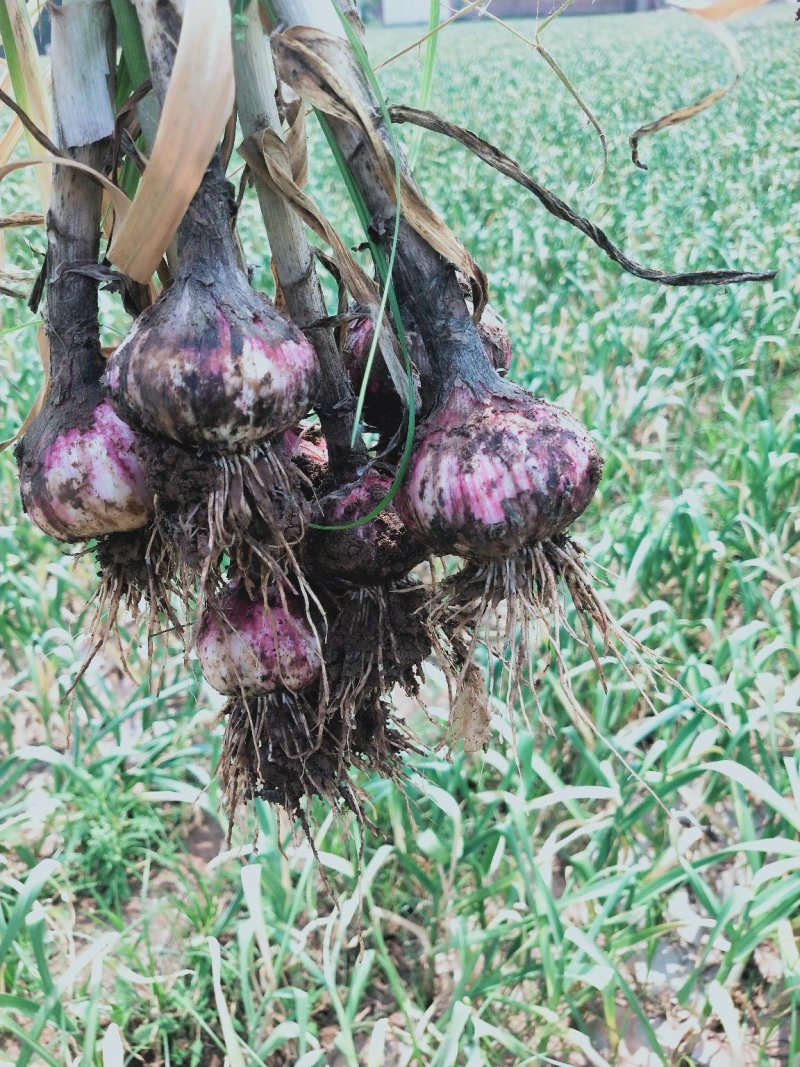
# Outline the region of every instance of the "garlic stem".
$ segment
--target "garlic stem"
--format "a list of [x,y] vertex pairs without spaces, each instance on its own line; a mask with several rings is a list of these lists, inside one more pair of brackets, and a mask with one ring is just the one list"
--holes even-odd
[[[402,308],[411,315],[440,381],[439,396],[424,398],[427,407],[446,394],[453,380],[483,381],[491,370],[488,366],[479,334],[466,308],[455,267],[440,256],[406,220],[401,218],[393,279]],[[396,206],[394,196],[385,186],[371,148],[357,129],[342,120],[327,116],[327,123],[372,216],[372,230],[388,254],[395,228]],[[277,19],[276,28],[309,26],[330,31],[327,21],[317,9],[301,0],[270,0]],[[378,103],[366,79],[352,73],[346,87],[353,97],[361,100],[385,142],[389,141]],[[400,167],[410,177],[407,161],[398,147]],[[343,64],[338,74],[347,77]],[[349,4],[345,12],[353,20]],[[353,72],[359,64],[354,56]]]
[[[257,175],[255,179],[256,191],[269,240],[275,269],[290,315],[298,326],[327,318],[328,312],[303,223],[295,211],[269,182]],[[253,0],[247,11],[247,24],[233,40],[237,105],[240,121],[245,139],[269,129],[282,139],[282,129],[275,99],[276,83],[271,53],[260,21],[259,4]],[[321,389],[315,406],[327,441],[331,466],[339,469],[353,461],[353,452],[365,456],[364,444],[359,437],[355,448],[350,449],[353,425],[354,397],[332,329],[324,327],[309,331],[309,338],[314,346],[321,371]]]

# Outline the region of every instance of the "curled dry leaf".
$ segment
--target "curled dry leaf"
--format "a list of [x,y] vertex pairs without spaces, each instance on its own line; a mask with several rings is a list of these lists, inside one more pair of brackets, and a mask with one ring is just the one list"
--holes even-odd
[[[317,28],[296,26],[272,38],[276,64],[281,76],[299,95],[328,116],[354,127],[365,140],[377,165],[377,177],[393,197],[396,186],[395,160],[380,119],[366,104],[373,99],[371,90],[349,44]],[[480,318],[487,299],[488,282],[485,275],[461,242],[426,203],[407,174],[400,173],[401,210],[405,220],[438,253],[461,270],[470,281],[474,294],[476,321]],[[361,87],[354,93],[353,86]]]
[[346,285],[357,300],[369,303],[376,298],[377,290],[375,283],[357,263],[334,228],[316,206],[309,196],[300,189],[294,178],[286,144],[273,130],[265,129],[259,134],[245,140],[237,150],[259,178],[270,183],[283,196],[289,201],[309,228],[329,244]]
[[0,230],[28,226],[40,226],[44,224],[44,215],[35,212],[17,211],[9,215],[0,217]]
[[463,683],[452,705],[448,722],[443,738],[443,743],[452,748],[459,740],[463,740],[465,753],[470,754],[485,750],[491,738],[491,719],[483,673],[475,664],[469,664],[465,672]]
[[[102,186],[109,204],[113,207],[115,218],[124,219],[131,202],[125,194],[100,172],[88,165],[54,154],[20,160],[0,166],[0,183],[12,172],[32,166],[47,167],[57,165],[81,170],[89,175]],[[28,301],[29,307],[35,311],[38,306],[43,291],[45,278],[45,269],[44,264]],[[32,225],[44,223],[44,217],[33,213],[17,213],[23,221],[9,222],[8,225]],[[0,446],[0,451],[15,440],[18,434]],[[25,420],[25,426],[36,411]],[[8,219],[14,219],[13,215]]]
[[4,283],[8,280],[5,276],[4,272],[0,272],[0,295],[13,299],[24,300],[27,298],[27,294],[19,290],[14,289]]
[[31,166],[51,166],[56,165],[69,167],[81,170],[86,173],[102,186],[106,192],[118,220],[124,219],[132,203],[126,194],[101,173],[97,170],[85,164],[57,155],[49,154],[43,156],[27,158],[0,166],[0,182],[13,172]]
[[96,280],[103,289],[121,294],[124,310],[134,319],[155,301],[155,294],[152,288],[135,282],[127,276],[101,263],[76,261],[69,264],[62,264],[53,270],[48,280],[50,285],[63,274],[68,273],[79,274]]
[[108,257],[124,274],[145,285],[149,282],[167,250],[216,150],[233,108],[234,88],[230,6],[226,0],[187,0],[175,61],[149,163],[139,184],[131,209],[126,218],[116,229]]
[[300,104],[292,109],[294,113],[289,116],[289,123],[285,137],[286,148],[291,167],[292,179],[301,190],[307,184],[308,174],[308,158],[305,113],[304,107]]
[[709,30],[720,40],[730,56],[734,70],[734,77],[730,83],[714,90],[699,100],[674,110],[656,120],[638,127],[629,137],[632,160],[639,169],[648,170],[647,165],[640,160],[638,146],[641,138],[687,121],[715,104],[736,87],[744,70],[744,60],[740,49],[735,39],[725,27],[717,23],[734,15],[744,13],[763,5],[768,0],[719,0],[703,8],[687,8],[680,4],[672,4],[679,10],[701,19]]
[[489,142],[470,131],[460,127],[430,112],[404,106],[395,106],[390,111],[393,121],[398,123],[409,122],[454,139],[471,151],[485,163],[531,192],[549,213],[577,228],[593,241],[611,260],[636,277],[670,286],[716,285],[769,280],[775,276],[775,272],[742,272],[734,270],[717,270],[682,273],[673,273],[645,267],[629,257],[615,245],[604,231],[588,219],[577,214],[570,206],[523,171],[519,164]]

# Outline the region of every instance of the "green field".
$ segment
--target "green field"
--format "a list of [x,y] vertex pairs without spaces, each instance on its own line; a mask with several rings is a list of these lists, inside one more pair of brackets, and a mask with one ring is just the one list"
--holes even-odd
[[[407,797],[383,780],[364,781],[372,824],[362,835],[346,818],[315,812],[321,871],[302,835],[260,802],[229,834],[213,773],[220,747],[219,702],[167,642],[156,666],[161,692],[151,697],[142,649],[131,651],[132,683],[112,647],[78,686],[69,730],[66,694],[85,650],[85,603],[94,579],[91,557],[73,561],[20,514],[12,455],[0,460],[0,1063],[195,1067],[389,1065],[440,1067],[550,1063],[735,1067],[800,1064],[800,767],[796,753],[800,703],[800,314],[800,138],[794,5],[777,4],[729,25],[745,56],[746,71],[734,93],[690,123],[642,141],[648,172],[632,167],[626,140],[632,129],[730,79],[730,61],[715,38],[679,12],[557,20],[542,38],[608,133],[610,167],[601,184],[589,189],[600,158],[598,137],[544,61],[503,29],[482,19],[442,34],[431,107],[493,141],[650,267],[778,269],[772,284],[716,289],[663,289],[625,275],[584,238],[454,144],[423,135],[416,169],[419,185],[489,274],[493,302],[510,324],[517,381],[573,410],[593,432],[607,461],[601,491],[575,531],[604,580],[607,605],[681,683],[643,687],[609,656],[605,693],[582,646],[566,650],[573,690],[601,736],[586,731],[551,669],[538,691],[552,731],[529,709],[512,723],[498,714],[494,741],[483,757],[427,755],[410,761]],[[33,317],[21,302],[2,297],[0,440],[14,432],[41,384]],[[310,190],[352,245],[363,240],[319,135],[313,130]],[[417,102],[423,64],[417,49],[380,74],[389,102]],[[45,236],[34,230],[8,233],[5,270],[38,267]],[[429,714],[402,705],[422,737],[434,745],[445,711],[433,676]],[[376,61],[413,41],[416,30],[370,33]],[[3,215],[26,205],[34,183],[12,178],[0,188]],[[253,258],[267,250],[250,201]],[[126,323],[105,294],[109,337]],[[270,278],[267,258],[253,265],[262,284]]]

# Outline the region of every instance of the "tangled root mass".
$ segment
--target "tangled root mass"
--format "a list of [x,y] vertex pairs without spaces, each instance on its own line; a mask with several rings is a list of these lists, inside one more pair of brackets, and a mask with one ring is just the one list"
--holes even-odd
[[427,619],[428,591],[420,583],[408,580],[383,587],[343,587],[333,595],[333,610],[329,612],[330,624],[323,654],[327,665],[331,708],[343,714],[347,721],[355,722],[363,694],[388,693],[397,683],[411,696],[418,696],[423,676],[423,662],[432,652],[432,641]]
[[142,604],[146,605],[148,663],[152,665],[154,637],[166,628],[182,634],[183,628],[174,608],[173,597],[176,586],[176,576],[170,565],[170,553],[156,526],[150,525],[128,533],[113,534],[98,538],[94,550],[98,567],[99,585],[94,600],[94,608],[89,626],[89,649],[71,687],[73,691],[95,657],[105,646],[112,634],[116,634],[124,667],[127,658],[122,645],[118,623],[120,613],[125,612],[135,623],[142,618]]
[[[588,650],[603,686],[605,682],[596,633],[603,653],[612,652],[630,674],[622,656],[625,650],[640,658],[648,651],[618,624],[596,590],[594,581],[584,561],[584,550],[571,538],[562,536],[529,546],[507,561],[470,562],[444,581],[431,615],[434,622],[461,653],[458,658],[467,665],[477,645],[482,644],[504,665],[507,681],[506,702],[521,698],[523,681],[527,677],[535,696],[537,683],[549,661],[554,658],[561,682],[572,703],[577,706],[562,651],[562,633]],[[530,635],[537,625],[543,629],[550,651],[543,664],[536,664]],[[564,589],[575,610],[581,633],[576,633],[568,618]],[[655,665],[655,674],[664,672]],[[652,663],[645,668],[653,673]]]
[[279,444],[263,442],[247,453],[225,455],[207,450],[189,450],[165,442],[163,449],[153,450],[146,460],[146,474],[156,500],[156,523],[169,550],[168,567],[177,574],[184,594],[199,584],[201,600],[220,586],[222,556],[229,557],[231,576],[241,577],[251,591],[265,578],[277,576],[286,580],[288,570],[300,581],[292,547],[303,538],[308,518],[308,504],[300,488],[306,479],[288,459]]
[[306,697],[286,693],[250,698],[236,697],[222,710],[227,721],[219,770],[227,812],[232,818],[240,804],[258,797],[278,805],[300,819],[308,833],[307,810],[315,795],[335,808],[349,810],[363,823],[365,795],[352,781],[348,772],[354,767],[400,780],[403,753],[411,747],[411,741],[392,721],[390,708],[376,696],[361,705],[355,726],[346,722],[340,714],[328,714]]

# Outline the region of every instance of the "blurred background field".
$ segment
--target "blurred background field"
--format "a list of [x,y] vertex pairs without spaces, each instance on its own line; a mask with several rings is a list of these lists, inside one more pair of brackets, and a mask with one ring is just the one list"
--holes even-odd
[[[217,702],[167,638],[159,655],[160,695],[150,697],[141,649],[130,656],[138,687],[125,677],[113,648],[79,685],[69,732],[65,696],[84,653],[85,607],[94,579],[91,557],[72,559],[21,515],[11,452],[0,461],[0,1063],[35,1064],[303,1065],[410,1064],[439,1067],[545,1063],[761,1067],[800,1064],[800,765],[796,756],[800,689],[800,408],[798,404],[800,251],[797,37],[791,4],[777,4],[731,24],[748,66],[736,92],[692,122],[642,142],[648,172],[633,168],[626,140],[632,129],[730,79],[729,60],[713,38],[679,12],[556,20],[543,39],[596,114],[610,139],[609,172],[590,189],[600,156],[598,137],[544,62],[502,28],[483,19],[442,34],[430,107],[493,141],[646,264],[675,270],[707,267],[778,268],[774,283],[739,288],[666,290],[624,275],[591,244],[454,144],[422,135],[416,171],[422,189],[490,275],[492,298],[515,339],[515,379],[576,412],[596,436],[607,465],[600,493],[575,532],[605,580],[608,605],[691,693],[663,684],[649,707],[626,672],[610,661],[604,694],[584,648],[568,649],[573,689],[605,740],[582,728],[551,670],[539,689],[550,731],[531,707],[512,724],[499,716],[491,749],[484,756],[412,759],[406,797],[382,780],[360,782],[372,800],[370,828],[315,812],[322,874],[302,836],[260,803],[228,833],[213,775],[221,738]],[[0,440],[17,428],[41,384],[33,317],[21,301],[2,298]],[[362,239],[317,131],[313,130],[311,191],[351,245]],[[415,49],[380,73],[389,102],[417,102],[422,54]],[[5,270],[38,269],[45,237],[32,229],[7,234]],[[386,58],[416,38],[408,29],[370,31],[372,60]],[[428,714],[402,707],[432,746],[442,723],[434,677]],[[248,200],[256,281],[269,288],[268,251]],[[13,176],[0,187],[3,214],[24,206],[33,184]],[[105,296],[107,339],[125,329],[125,318]]]

